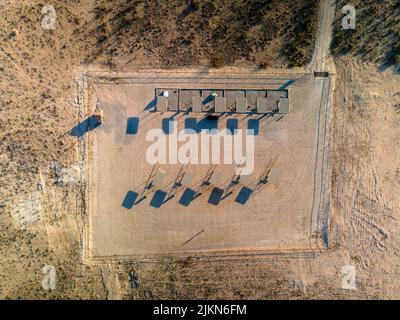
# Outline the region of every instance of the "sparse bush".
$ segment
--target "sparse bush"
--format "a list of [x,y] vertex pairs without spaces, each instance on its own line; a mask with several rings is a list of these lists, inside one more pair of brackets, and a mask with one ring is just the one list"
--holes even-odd
[[207,2],[203,4],[201,9],[201,13],[204,18],[210,18],[215,15],[216,8],[213,2]]
[[[205,1],[195,0],[184,1],[187,5],[178,13],[177,8],[182,8],[182,1],[170,0],[161,7],[159,1],[149,0],[140,8],[143,3],[138,0],[116,0],[115,6],[104,0],[99,0],[93,14],[94,18],[85,34],[75,33],[76,37],[94,37],[98,40],[83,60],[87,63],[96,62],[104,63],[111,49],[115,49],[114,56],[135,54],[138,50],[145,53],[149,64],[156,62],[156,67],[171,68],[197,65],[207,58],[214,67],[233,64],[238,60],[250,63],[254,62],[254,53],[269,52],[272,58],[270,62],[273,66],[276,57],[284,56],[291,65],[298,64],[294,61],[309,61],[312,55],[315,33],[317,12],[319,1],[311,0],[291,0],[285,1],[277,0],[263,1],[255,0],[241,1],[209,0]],[[293,54],[293,48],[300,47],[304,48],[304,58]],[[280,43],[290,49],[284,51],[275,43]],[[218,57],[219,51],[224,53],[222,57]],[[176,23],[168,24],[164,21],[171,21]]]
[[223,55],[219,53],[215,53],[211,58],[210,63],[213,68],[220,68],[224,66],[225,64],[225,59]]
[[315,41],[317,24],[317,19],[316,19],[320,3],[319,1],[303,1],[300,9],[295,16],[293,30],[288,36],[287,43],[283,51],[289,62],[289,67],[301,67],[307,64],[311,60],[313,49],[313,45]]
[[259,69],[264,69],[269,68],[273,65],[269,62],[271,61],[264,60],[260,62],[259,63],[258,65]]
[[356,0],[351,3],[357,8],[357,22],[356,29],[343,30],[341,24],[341,20],[343,16],[340,9],[348,3],[344,0],[340,0],[337,5],[336,20],[334,28],[334,36],[331,49],[333,55],[338,56],[349,54],[356,56],[367,62],[377,62],[383,65],[396,65],[396,49],[400,39],[400,21],[398,18],[400,11],[397,0],[383,0],[378,2],[370,0]]

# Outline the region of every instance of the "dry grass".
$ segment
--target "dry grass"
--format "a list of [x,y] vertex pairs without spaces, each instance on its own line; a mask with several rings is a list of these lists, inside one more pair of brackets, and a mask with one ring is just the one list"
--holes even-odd
[[353,1],[351,4],[356,8],[356,29],[352,29],[344,30],[341,25],[341,21],[344,16],[341,12],[341,8],[347,4],[347,1],[342,0],[337,3],[337,10],[335,26],[335,35],[332,47],[332,51],[334,55],[339,56],[349,54],[357,57],[366,62],[372,62],[380,64],[382,68],[390,66],[400,66],[400,5],[398,1],[394,0],[387,0],[379,1],[373,0]]

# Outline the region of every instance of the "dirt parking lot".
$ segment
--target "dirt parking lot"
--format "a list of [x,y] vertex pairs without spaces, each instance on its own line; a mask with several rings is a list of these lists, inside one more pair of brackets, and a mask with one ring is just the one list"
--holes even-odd
[[[313,238],[319,229],[320,176],[314,173],[321,165],[322,158],[318,149],[324,136],[323,118],[324,110],[320,110],[321,94],[315,79],[308,75],[294,73],[283,75],[251,74],[243,71],[228,75],[209,74],[198,72],[173,72],[133,74],[114,77],[112,81],[106,77],[88,75],[86,116],[90,115],[96,105],[104,110],[105,123],[86,134],[88,139],[86,157],[88,185],[88,214],[89,218],[86,257],[91,260],[129,257],[140,259],[166,254],[215,256],[235,254],[258,254],[268,252],[306,251],[316,247]],[[234,187],[232,193],[217,203],[211,203],[213,186],[206,187],[198,197],[182,206],[182,200],[186,187],[172,188],[182,166],[181,164],[166,164],[159,166],[167,175],[162,184],[140,202],[145,186],[153,167],[146,159],[145,152],[151,142],[145,140],[149,129],[162,128],[171,120],[176,120],[178,124],[177,131],[183,129],[190,119],[200,122],[203,115],[191,113],[155,112],[154,96],[157,88],[208,89],[237,89],[239,85],[243,89],[277,89],[289,86],[290,114],[267,116],[257,115],[231,114],[220,117],[217,124],[218,129],[224,129],[234,120],[239,128],[256,128],[254,135],[255,150],[254,171],[246,186],[253,191],[249,199],[244,203],[235,202],[243,186]],[[255,189],[257,181],[271,159],[277,159],[274,167],[280,174],[275,183]],[[185,170],[195,175],[188,187],[196,192],[211,166],[202,164],[196,165],[190,164]],[[222,175],[214,187],[225,189],[234,175],[236,165],[221,164],[214,167]],[[135,204],[127,206],[123,203],[132,194],[138,195]],[[155,204],[160,195],[170,200]]]

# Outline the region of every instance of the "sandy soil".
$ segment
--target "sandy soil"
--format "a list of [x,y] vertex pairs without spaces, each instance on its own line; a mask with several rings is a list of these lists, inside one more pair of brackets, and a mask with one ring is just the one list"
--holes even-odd
[[[93,265],[82,262],[84,199],[82,195],[80,155],[76,139],[64,135],[78,122],[75,100],[77,91],[75,79],[86,67],[81,64],[97,40],[75,30],[86,25],[89,34],[97,26],[91,24],[93,14],[88,14],[96,1],[68,1],[68,6],[60,2],[58,19],[60,30],[45,32],[40,25],[41,17],[39,1],[7,1],[0,3],[0,36],[2,40],[0,54],[0,229],[0,298],[48,299],[53,298],[132,299],[155,298],[258,298],[263,299],[286,298],[296,299],[329,298],[399,298],[399,192],[400,183],[399,142],[399,76],[390,69],[380,73],[375,65],[362,64],[352,59],[335,60],[337,70],[336,87],[333,109],[332,164],[332,212],[330,224],[331,248],[328,252],[305,257],[271,257],[265,260],[197,261],[192,260],[176,261],[166,257],[157,263],[135,263],[124,261],[114,264]],[[342,290],[342,266],[351,264],[356,267],[357,290]],[[49,292],[42,289],[41,282],[44,276],[41,270],[44,265],[53,265],[56,269],[57,289]],[[138,289],[130,289],[128,272],[135,272],[140,284]],[[136,56],[138,68],[147,57],[144,53]],[[98,62],[108,61],[100,57]]]
[[[205,287],[220,288],[215,290],[197,289],[190,285],[182,287],[176,286],[171,290],[176,297],[182,297],[194,290],[202,297],[238,297],[250,295],[255,298],[277,298],[282,297],[296,299],[359,299],[364,298],[393,299],[398,298],[399,276],[398,228],[400,199],[397,191],[400,183],[399,174],[399,125],[400,119],[398,111],[400,78],[390,70],[380,72],[377,66],[363,64],[347,58],[336,61],[337,74],[333,110],[332,162],[333,166],[332,179],[333,200],[330,226],[331,234],[331,249],[323,254],[308,258],[275,258],[268,261],[249,261],[243,264],[230,261],[209,265],[190,262],[184,265],[170,267],[175,270],[181,268],[190,274],[190,278],[208,284],[202,277],[208,278],[210,273],[214,273],[212,284]],[[344,276],[341,271],[344,265],[353,265],[356,271],[356,290],[342,290],[342,281]],[[223,286],[224,269],[230,265],[237,273],[229,277],[230,281],[228,286]],[[156,280],[161,287],[168,282],[162,274],[170,274],[167,270],[152,266],[160,275]],[[177,275],[173,282],[183,284],[186,278]],[[251,279],[265,279],[255,286]],[[163,296],[161,292],[148,290],[159,297]]]
[[[148,270],[153,270],[157,276],[153,278],[158,288],[141,288],[142,292],[125,291],[131,299],[139,296],[158,297],[173,296],[179,298],[195,295],[197,297],[226,297],[230,298],[249,297],[257,298],[326,299],[398,299],[399,275],[398,229],[399,225],[399,196],[397,191],[399,187],[399,123],[400,119],[398,111],[399,95],[399,77],[390,70],[383,72],[378,71],[378,66],[363,64],[347,58],[336,61],[337,74],[333,113],[332,160],[333,164],[332,183],[333,197],[331,221],[331,249],[323,254],[305,258],[272,258],[267,261],[229,261],[209,263],[197,263],[190,260],[180,264],[168,263],[161,265],[130,265],[141,275],[145,276]],[[344,276],[341,272],[344,265],[353,265],[356,271],[356,290],[342,290],[342,281]],[[234,270],[233,274],[227,275],[227,268]],[[195,287],[192,283],[198,283],[200,287]],[[256,279],[261,280],[255,285]]]
[[[316,171],[320,171],[322,158],[317,153],[317,140],[323,145],[325,124],[318,125],[324,113],[318,85],[311,75],[254,73],[247,70],[238,70],[225,78],[223,73],[203,74],[198,70],[187,70],[183,73],[147,73],[133,74],[121,84],[94,78],[87,80],[93,91],[86,105],[89,110],[96,100],[104,111],[107,124],[90,132],[85,159],[88,169],[88,211],[90,224],[89,237],[89,256],[96,258],[132,256],[132,258],[149,257],[159,254],[186,254],[225,255],[248,250],[250,255],[258,252],[311,251],[315,245],[310,239],[317,230],[318,203],[320,196],[321,182]],[[140,195],[153,166],[147,162],[145,151],[151,143],[145,140],[149,130],[163,127],[162,123],[170,118],[175,112],[159,113],[144,108],[154,99],[155,89],[160,87],[181,88],[226,88],[278,89],[293,80],[289,86],[290,112],[286,115],[263,116],[259,115],[225,115],[218,120],[218,130],[225,130],[228,119],[237,119],[239,128],[246,129],[249,123],[257,121],[257,133],[253,136],[255,147],[254,171],[247,186],[255,193],[244,205],[234,201],[241,189],[240,185],[231,189],[232,194],[216,205],[208,203],[212,186],[202,191],[202,195],[186,207],[178,203],[185,188],[173,193],[175,197],[158,208],[151,206],[153,193],[129,210],[121,205],[128,190]],[[281,173],[278,179],[272,186],[256,187],[257,180],[271,160],[277,158],[273,168]],[[166,179],[158,189],[169,195],[174,181],[181,169],[181,165],[164,164],[159,167],[166,172]],[[225,190],[234,175],[235,165],[221,164],[214,169],[222,175],[220,181],[214,185]],[[210,165],[191,165],[184,169],[195,174],[189,188],[197,190]],[[178,124],[176,131],[182,130],[189,119],[201,120],[202,114],[180,113],[173,118]],[[138,133],[126,135],[127,119],[135,116],[139,119]],[[202,234],[189,243],[184,243],[201,230]]]

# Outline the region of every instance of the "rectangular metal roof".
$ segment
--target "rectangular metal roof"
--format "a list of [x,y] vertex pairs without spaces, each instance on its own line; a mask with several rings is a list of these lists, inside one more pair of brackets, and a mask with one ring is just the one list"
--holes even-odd
[[164,96],[158,96],[157,99],[157,111],[162,112],[163,112],[167,111],[168,107],[168,97]]
[[225,97],[221,97],[219,96],[215,98],[215,112],[216,112],[220,113],[225,112]]
[[202,98],[199,96],[193,96],[192,99],[192,111],[195,112],[202,112]]
[[247,98],[245,97],[238,97],[236,100],[236,112],[240,112],[243,113],[247,112]]
[[280,98],[278,105],[279,113],[288,113],[289,111],[289,103],[288,98]]
[[258,98],[257,101],[257,113],[266,113],[268,112],[267,105],[267,99],[265,98]]

